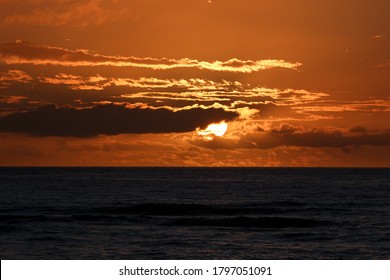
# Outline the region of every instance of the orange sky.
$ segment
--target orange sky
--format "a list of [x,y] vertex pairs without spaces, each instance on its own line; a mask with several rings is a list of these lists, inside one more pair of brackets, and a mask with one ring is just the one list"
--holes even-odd
[[[0,166],[37,165],[178,166],[390,166],[390,21],[388,0],[298,1],[228,0],[139,0],[0,0]],[[224,136],[200,132],[210,124],[222,122],[229,124]]]

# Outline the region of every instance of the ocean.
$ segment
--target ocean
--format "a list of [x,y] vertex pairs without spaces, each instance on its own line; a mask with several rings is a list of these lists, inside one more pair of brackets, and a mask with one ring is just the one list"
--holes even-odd
[[79,167],[69,168],[0,168],[0,259],[221,259],[390,259],[390,169],[302,168],[90,168]]

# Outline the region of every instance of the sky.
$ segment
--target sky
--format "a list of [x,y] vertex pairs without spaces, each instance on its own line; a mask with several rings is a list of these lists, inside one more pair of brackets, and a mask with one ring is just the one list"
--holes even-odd
[[323,1],[301,0],[141,0],[0,0],[0,166],[232,166],[383,167],[390,167],[390,21],[388,0],[333,0]]

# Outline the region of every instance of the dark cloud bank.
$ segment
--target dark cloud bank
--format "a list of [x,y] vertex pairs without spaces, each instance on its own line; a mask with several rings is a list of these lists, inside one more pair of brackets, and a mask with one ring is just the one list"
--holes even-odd
[[23,133],[40,136],[88,137],[92,137],[103,134],[110,135],[137,133],[174,133],[194,131],[197,127],[205,128],[208,124],[224,120],[229,121],[239,116],[234,112],[230,112],[217,108],[201,109],[203,108],[194,108],[186,110],[174,111],[163,108],[156,109],[146,108],[128,108],[123,105],[117,105],[109,104],[107,105],[99,105],[91,108],[79,109],[68,107],[57,107],[54,105],[47,105],[32,111],[26,112],[20,112],[0,118],[0,131],[9,132]]
[[311,148],[340,148],[366,146],[390,146],[390,130],[374,132],[370,132],[366,129],[362,127],[352,128],[351,131],[359,131],[352,134],[346,134],[341,131],[331,131],[311,130],[301,131],[297,130],[292,126],[284,125],[279,129],[275,129],[267,131],[261,129],[256,133],[251,133],[244,135],[238,140],[225,139],[217,138],[212,141],[196,140],[194,144],[212,149],[271,149],[283,146],[308,147]]

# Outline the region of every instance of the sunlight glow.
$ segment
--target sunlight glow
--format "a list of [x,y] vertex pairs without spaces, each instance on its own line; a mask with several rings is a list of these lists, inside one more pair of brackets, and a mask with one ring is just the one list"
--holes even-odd
[[207,140],[212,140],[213,138],[213,136],[221,137],[226,133],[228,126],[228,124],[224,121],[223,121],[219,123],[213,123],[208,125],[206,129],[202,130],[198,128],[196,130],[198,134],[202,136]]

